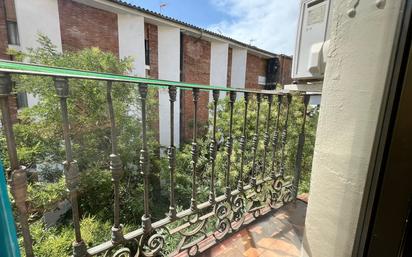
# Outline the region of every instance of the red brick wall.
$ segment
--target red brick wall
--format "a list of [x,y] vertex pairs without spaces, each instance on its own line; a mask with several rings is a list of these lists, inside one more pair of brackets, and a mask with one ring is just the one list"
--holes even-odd
[[6,12],[7,20],[13,21],[17,21],[15,6],[14,0],[4,0]]
[[157,79],[158,77],[158,29],[156,25],[145,23],[145,39],[149,39],[150,60],[150,66],[149,77]]
[[[15,20],[14,3],[14,2],[9,0],[7,1],[0,0],[0,59],[3,59],[10,60],[10,56],[6,54],[8,46],[7,27],[7,19],[11,20]],[[8,98],[9,102],[9,106],[11,115],[11,118],[13,122],[17,122],[17,100],[16,95],[10,95]],[[7,4],[7,12],[6,9],[6,5],[4,4]]]
[[[158,77],[158,30],[156,25],[145,23],[144,25],[145,35],[145,39],[149,41],[150,61],[150,69],[147,74],[152,78],[157,79]],[[151,109],[148,110],[149,114],[149,118],[151,123],[151,127],[153,130],[157,139],[159,140],[159,115],[158,94],[158,90],[154,87],[151,91],[151,97],[153,97],[157,104],[150,105]]]
[[227,73],[227,87],[231,87],[231,75],[232,59],[232,48],[229,48],[228,51],[228,60],[227,64],[228,62]]
[[246,73],[246,83],[245,88],[252,89],[263,89],[263,86],[258,85],[258,76],[266,76],[267,62],[267,60],[265,59],[249,53],[247,54]]
[[3,59],[10,59],[10,58],[6,53],[8,46],[7,30],[6,21],[5,8],[4,1],[0,1],[0,58]]
[[280,63],[281,67],[281,73],[280,84],[283,85],[291,84],[293,81],[291,77],[292,63],[293,59],[291,57],[287,56],[279,56]]
[[117,55],[119,54],[118,35],[117,14],[98,9],[69,0],[58,0],[62,44],[63,50],[78,50],[90,47],[98,47],[104,51],[110,51]]
[[[194,83],[209,85],[210,83],[210,65],[211,47],[210,42],[187,35],[183,35],[182,41],[183,47],[183,57],[182,80],[183,82]],[[188,141],[192,138],[193,128],[193,119],[194,111],[193,100],[191,91],[182,91],[181,114],[181,135],[182,141]],[[207,92],[200,92],[200,95],[198,105],[198,121],[199,135],[204,134],[204,129],[207,125],[208,117],[208,108],[207,110],[209,93]]]

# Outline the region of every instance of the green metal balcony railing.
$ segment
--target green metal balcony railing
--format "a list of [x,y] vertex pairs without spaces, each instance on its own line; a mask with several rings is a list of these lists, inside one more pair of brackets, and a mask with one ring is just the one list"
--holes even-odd
[[[160,256],[164,254],[165,239],[163,233],[183,236],[173,254],[184,253],[190,256],[197,255],[201,249],[202,242],[209,241],[211,246],[251,221],[247,217],[256,218],[263,214],[262,210],[267,207],[276,209],[296,198],[300,175],[303,148],[305,140],[305,117],[303,121],[296,150],[294,177],[285,176],[285,149],[287,142],[290,113],[289,108],[293,97],[304,102],[303,116],[306,117],[309,95],[305,94],[291,94],[274,91],[263,91],[200,85],[160,80],[51,67],[4,61],[0,61],[0,104],[10,164],[10,187],[17,207],[26,256],[34,256],[32,247],[26,203],[27,195],[27,181],[25,167],[19,165],[9,105],[9,96],[12,91],[10,74],[21,74],[37,76],[53,76],[56,95],[59,99],[66,158],[64,162],[64,173],[72,208],[75,239],[73,246],[73,257],[98,255],[111,256]],[[107,82],[107,105],[111,128],[111,142],[110,169],[112,173],[114,193],[114,219],[111,231],[112,239],[97,246],[88,249],[82,238],[80,227],[80,213],[78,201],[79,171],[73,152],[71,141],[67,100],[70,96],[69,87],[70,79],[98,80]],[[120,218],[120,202],[119,186],[123,175],[122,164],[117,148],[117,136],[112,97],[112,83],[121,82],[136,84],[139,90],[141,107],[142,145],[139,162],[143,177],[144,188],[143,199],[144,213],[141,227],[129,233],[123,233]],[[161,220],[152,222],[149,204],[149,179],[147,129],[148,129],[147,114],[148,87],[162,87],[168,89],[170,109],[170,134],[171,142],[167,152],[169,165],[170,187],[169,198],[170,202],[169,213]],[[193,133],[191,157],[192,183],[192,191],[189,209],[177,213],[175,196],[176,184],[176,149],[174,139],[174,112],[177,89],[191,90],[193,94]],[[211,134],[209,150],[210,184],[209,200],[200,204],[197,199],[198,187],[197,167],[199,156],[198,111],[199,91],[212,91],[212,117]],[[217,149],[217,117],[219,96],[220,92],[227,92],[229,99],[229,128],[225,148],[227,158],[224,179],[225,188],[222,195],[216,195],[216,183],[215,161]],[[233,161],[231,157],[233,149],[233,122],[234,104],[239,94],[243,95],[244,101],[243,126],[239,140],[241,151],[240,168],[235,188],[230,187],[234,179],[230,177]],[[254,134],[251,140],[251,149],[247,148],[246,126],[250,122],[248,107],[252,97],[257,101],[257,109]],[[250,171],[245,169],[245,154],[250,150],[253,156]],[[212,219],[217,220],[215,231],[205,232],[204,228]],[[261,115],[265,116],[265,131],[259,131],[259,124]],[[258,147],[263,142],[264,149],[263,159],[257,155]],[[268,105],[268,113],[262,113],[260,106],[264,100]],[[131,251],[126,244],[134,244],[137,254]],[[275,101],[277,113],[276,117],[271,117]],[[170,230],[169,225],[178,222],[182,224]],[[270,125],[273,121],[275,128],[270,132]]]

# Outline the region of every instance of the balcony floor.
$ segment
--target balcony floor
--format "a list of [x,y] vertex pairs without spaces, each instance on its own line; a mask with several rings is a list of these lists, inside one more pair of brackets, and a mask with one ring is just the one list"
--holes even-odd
[[291,203],[277,211],[267,213],[266,216],[259,219],[225,240],[200,255],[202,257],[212,257],[216,256],[235,257],[243,256],[252,257],[275,257],[279,256],[286,257],[299,257],[303,234],[307,203],[298,199],[295,203]]

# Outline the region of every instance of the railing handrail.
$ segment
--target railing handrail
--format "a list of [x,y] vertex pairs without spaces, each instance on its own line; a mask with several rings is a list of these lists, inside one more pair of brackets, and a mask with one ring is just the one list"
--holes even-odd
[[152,87],[166,88],[172,85],[184,90],[189,90],[196,88],[209,91],[216,90],[230,92],[240,92],[257,94],[260,93],[268,95],[283,95],[284,92],[277,90],[260,90],[240,88],[228,87],[216,85],[205,85],[201,84],[180,82],[175,81],[147,78],[139,77],[137,76],[98,72],[76,69],[28,63],[4,60],[0,60],[0,72],[14,74],[33,75],[68,78],[107,81],[140,84],[142,83]]

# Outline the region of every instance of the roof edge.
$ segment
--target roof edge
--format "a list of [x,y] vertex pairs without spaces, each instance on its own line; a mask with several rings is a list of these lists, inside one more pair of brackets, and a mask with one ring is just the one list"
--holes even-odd
[[240,41],[206,29],[181,21],[176,19],[145,8],[120,0],[104,0],[106,1],[139,11],[152,16],[163,19],[181,26],[191,28],[189,29],[197,30],[199,33],[208,34],[213,37],[217,37],[222,39],[233,43],[254,51],[259,52],[265,55],[276,57],[281,56],[291,58],[293,57],[283,54],[279,54],[271,52],[255,46],[250,45]]

